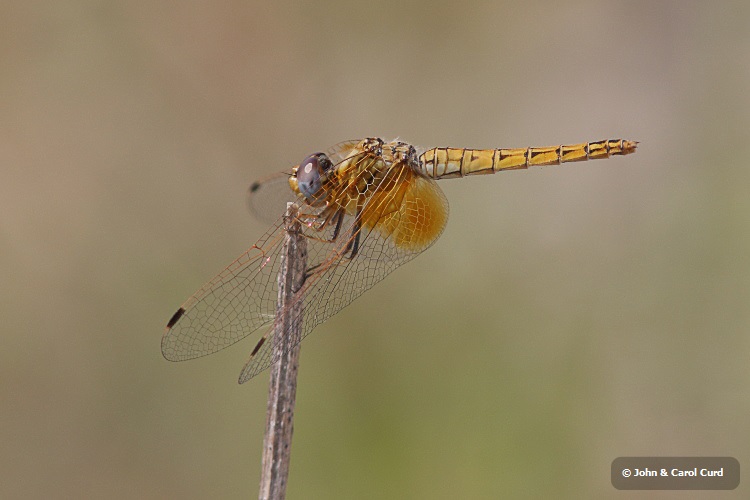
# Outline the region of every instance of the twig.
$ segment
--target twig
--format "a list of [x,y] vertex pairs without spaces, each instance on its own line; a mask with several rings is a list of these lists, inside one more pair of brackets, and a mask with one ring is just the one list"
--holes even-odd
[[288,203],[286,218],[286,234],[278,279],[279,287],[277,309],[276,329],[274,336],[272,359],[276,362],[271,365],[266,429],[265,433],[259,499],[264,500],[280,500],[285,498],[290,458],[299,356],[300,327],[302,322],[303,300],[294,301],[294,294],[303,284],[306,267],[306,240],[301,231],[294,204]]

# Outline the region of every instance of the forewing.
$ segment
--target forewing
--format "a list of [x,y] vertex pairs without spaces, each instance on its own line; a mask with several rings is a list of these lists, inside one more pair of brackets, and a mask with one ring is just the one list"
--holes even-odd
[[[201,288],[181,306],[169,321],[162,340],[162,352],[165,358],[172,361],[181,361],[212,354],[237,342],[263,326],[272,324],[276,315],[276,307],[278,291],[278,277],[285,233],[284,218],[280,217],[260,240]],[[317,266],[326,253],[321,249],[331,244],[315,241],[322,247],[308,261],[310,266]],[[319,232],[306,225],[302,225],[303,234],[312,237],[325,236],[325,231]],[[301,213],[315,214],[316,209],[299,201],[297,210]]]
[[[433,180],[420,176],[406,165],[391,168],[390,173],[367,193],[357,215],[341,213],[341,224],[335,217],[326,219],[321,215],[326,209],[312,207],[297,199],[298,210],[308,249],[306,280],[289,307],[303,312],[291,315],[291,325],[280,335],[276,335],[278,320],[282,315],[277,315],[278,277],[285,233],[283,218],[279,218],[256,244],[205,285],[178,310],[169,322],[162,341],[162,352],[167,359],[177,361],[208,355],[235,343],[261,327],[269,326],[240,374],[240,384],[273,364],[276,353],[288,351],[317,326],[338,312],[398,267],[428,248],[439,236],[447,220],[448,208],[444,195]],[[333,154],[347,157],[352,154],[352,143],[344,143]],[[344,196],[347,186],[343,184],[332,189],[336,196]],[[341,182],[355,185],[363,179],[345,179]],[[339,200],[332,206],[348,206]],[[362,154],[359,160],[366,160],[369,156]],[[351,255],[356,245],[356,255]],[[288,316],[291,311],[281,311]]]
[[248,189],[246,198],[248,209],[258,220],[271,224],[276,223],[279,215],[285,213],[288,202],[296,201],[297,197],[289,185],[289,178],[292,172],[280,172],[252,183]]
[[272,323],[275,316],[276,294],[276,282],[284,234],[283,219],[279,219],[258,242],[207,283],[181,306],[169,322],[162,340],[162,352],[165,358],[172,361],[179,361],[196,358],[216,352],[235,343],[264,325]]
[[[433,180],[417,175],[405,165],[401,170],[394,170],[394,176],[374,187],[360,213],[359,219],[350,215],[345,216],[339,236],[334,243],[324,243],[312,239],[308,239],[309,275],[294,301],[302,301],[304,308],[300,314],[295,314],[283,337],[276,335],[277,324],[272,325],[241,372],[239,382],[245,382],[275,362],[274,353],[285,352],[305,337],[318,325],[337,313],[397,268],[425,250],[440,236],[448,218],[448,204],[441,190]],[[350,259],[351,247],[359,233],[358,254]]]

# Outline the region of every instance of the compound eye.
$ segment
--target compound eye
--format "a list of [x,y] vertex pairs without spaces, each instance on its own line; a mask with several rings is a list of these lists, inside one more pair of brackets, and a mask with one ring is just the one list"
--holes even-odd
[[315,153],[305,158],[300,164],[297,170],[297,183],[299,191],[309,200],[313,200],[319,197],[322,185],[322,179],[323,175],[332,165],[327,156],[323,153]]

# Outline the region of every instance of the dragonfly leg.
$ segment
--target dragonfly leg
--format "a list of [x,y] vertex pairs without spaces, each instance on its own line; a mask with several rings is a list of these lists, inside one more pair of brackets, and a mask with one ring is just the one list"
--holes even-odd
[[330,222],[331,217],[337,213],[327,208],[319,213],[300,213],[296,215],[297,220],[303,225],[319,232]]
[[355,218],[354,226],[353,230],[354,236],[348,243],[344,254],[349,253],[348,257],[351,261],[357,254],[359,249],[360,236],[361,232],[361,210]]
[[306,237],[313,240],[322,242],[327,243],[332,243],[336,241],[340,232],[341,226],[343,222],[344,216],[344,210],[340,210],[328,216],[319,227],[313,227],[313,229],[317,231],[322,230],[322,228],[328,225],[333,218],[336,218],[336,223],[332,237],[328,239],[326,238],[322,238],[310,235],[311,234],[305,234]]
[[356,229],[356,234],[353,240],[353,246],[350,241],[351,251],[351,252],[348,258],[352,259],[357,255],[359,248],[360,236],[361,232],[358,223]]
[[344,210],[342,209],[337,212],[335,216],[337,220],[331,240],[331,242],[336,241],[340,232],[341,226],[343,222],[344,216]]
[[[344,217],[344,210],[342,209],[338,211],[332,216],[336,219],[336,221],[333,234],[331,238],[329,239],[316,238],[312,236],[307,235],[307,237],[312,239],[326,243],[334,243],[338,238],[340,234],[341,227],[343,223]],[[307,269],[305,275],[305,279],[314,274],[319,270],[321,264],[318,264]],[[350,241],[344,253],[348,252],[351,245]]]

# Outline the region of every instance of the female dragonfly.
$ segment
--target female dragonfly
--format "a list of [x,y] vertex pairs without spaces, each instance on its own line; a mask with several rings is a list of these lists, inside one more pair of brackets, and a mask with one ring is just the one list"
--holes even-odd
[[274,350],[282,341],[276,327],[277,280],[285,232],[284,200],[294,201],[296,215],[307,244],[307,269],[303,283],[294,296],[294,304],[301,300],[304,306],[293,343],[299,342],[317,326],[338,312],[394,270],[432,245],[442,233],[448,219],[448,203],[436,180],[492,173],[501,171],[626,155],[635,152],[638,142],[618,139],[549,147],[501,149],[434,148],[421,152],[406,142],[367,138],[340,143],[327,151],[311,154],[290,171],[253,184],[249,191],[249,202],[256,213],[265,214],[277,208],[280,216],[257,242],[187,300],[168,321],[161,345],[164,357],[171,361],[182,361],[214,353],[237,342],[262,327],[267,327],[252,352],[239,377],[239,383],[245,382],[274,363]]

